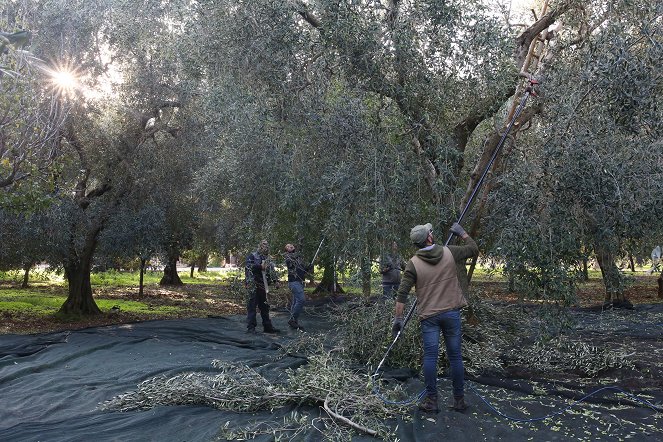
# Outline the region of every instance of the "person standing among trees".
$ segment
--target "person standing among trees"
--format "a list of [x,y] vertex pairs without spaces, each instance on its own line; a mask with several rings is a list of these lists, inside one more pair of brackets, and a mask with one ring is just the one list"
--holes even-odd
[[245,266],[245,285],[248,292],[247,315],[247,333],[256,333],[257,318],[256,307],[260,310],[263,328],[265,333],[276,333],[281,332],[273,326],[269,316],[269,306],[266,298],[269,284],[277,281],[276,272],[269,256],[269,246],[268,241],[263,239],[259,244],[258,249],[254,252],[247,256]]
[[478,255],[479,250],[476,243],[457,222],[453,224],[450,231],[465,241],[464,246],[442,246],[435,244],[432,225],[418,225],[411,229],[410,238],[419,249],[407,264],[398,293],[392,329],[394,337],[403,327],[403,317],[404,307],[410,290],[414,286],[417,299],[417,310],[421,323],[421,328],[424,351],[423,360],[423,369],[426,388],[426,395],[418,406],[421,411],[434,413],[438,413],[437,370],[440,332],[443,333],[447,355],[450,365],[454,400],[452,409],[462,412],[468,408],[464,400],[464,369],[461,351],[461,324],[460,309],[467,306],[466,296],[468,286],[465,267],[465,260]]
[[394,299],[399,288],[401,280],[401,271],[405,269],[405,264],[398,251],[398,244],[394,241],[392,244],[391,253],[388,253],[381,256],[380,265],[380,272],[382,275],[383,300]]
[[293,296],[290,312],[291,317],[288,323],[291,328],[304,330],[297,322],[302,311],[305,300],[304,289],[304,283],[306,275],[313,271],[313,263],[304,266],[303,259],[293,244],[285,244],[285,260],[288,272],[288,284]]

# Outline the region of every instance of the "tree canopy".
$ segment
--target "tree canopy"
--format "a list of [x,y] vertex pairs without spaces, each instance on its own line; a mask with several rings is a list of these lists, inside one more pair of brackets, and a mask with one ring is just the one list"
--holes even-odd
[[[662,239],[663,152],[661,141],[661,5],[643,1],[552,1],[541,16],[516,17],[501,2],[424,0],[274,1],[187,0],[137,3],[124,0],[43,2],[21,0],[6,2],[0,13],[0,224],[35,232],[58,230],[39,250],[22,253],[64,268],[71,290],[62,311],[96,313],[88,277],[95,260],[158,254],[172,264],[187,250],[246,252],[264,237],[278,246],[293,241],[311,256],[324,236],[322,263],[340,262],[366,269],[366,263],[394,241],[405,247],[411,225],[430,222],[442,233],[456,219],[507,122],[524,80],[539,79],[539,97],[528,101],[477,205],[465,221],[480,236],[483,253],[502,261],[524,294],[569,301],[579,261],[593,254],[603,269],[608,297],[623,297],[623,285],[615,261],[626,254],[641,256]],[[6,242],[0,265],[15,265],[18,247]],[[532,46],[544,48],[532,63]]]

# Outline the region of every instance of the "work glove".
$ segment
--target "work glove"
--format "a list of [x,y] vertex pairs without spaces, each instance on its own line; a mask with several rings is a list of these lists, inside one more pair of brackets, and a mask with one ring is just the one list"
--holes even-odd
[[459,223],[455,222],[450,228],[450,232],[462,238],[462,237],[466,235],[466,231],[463,228]]
[[403,317],[395,317],[393,321],[392,330],[392,337],[395,338],[398,333],[403,329],[404,323]]

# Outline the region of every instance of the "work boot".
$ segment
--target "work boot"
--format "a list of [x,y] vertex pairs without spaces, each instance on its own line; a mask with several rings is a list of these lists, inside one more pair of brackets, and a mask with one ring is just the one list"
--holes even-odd
[[604,301],[602,308],[604,310],[608,310],[613,308],[613,302],[611,301]]
[[431,396],[427,395],[418,405],[418,409],[426,413],[435,413],[435,414],[439,412],[438,403],[438,396],[436,395]]
[[291,328],[303,330],[303,328],[298,324],[297,320],[293,319],[288,320],[288,324]]
[[264,326],[264,332],[267,333],[274,333],[272,334],[280,333],[280,330],[274,327],[271,324],[269,325]]
[[464,396],[459,396],[461,397],[454,397],[454,402],[452,407],[454,411],[458,411],[461,412],[465,411],[468,407],[464,400]]

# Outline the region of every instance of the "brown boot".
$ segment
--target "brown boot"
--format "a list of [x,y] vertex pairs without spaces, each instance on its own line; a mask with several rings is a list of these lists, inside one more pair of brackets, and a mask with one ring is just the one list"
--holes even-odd
[[461,397],[454,397],[454,401],[453,406],[452,405],[453,410],[461,412],[465,411],[468,407],[464,400],[464,396],[459,396]]
[[436,395],[431,396],[427,395],[418,405],[419,410],[428,413],[439,413],[438,402],[438,396]]

